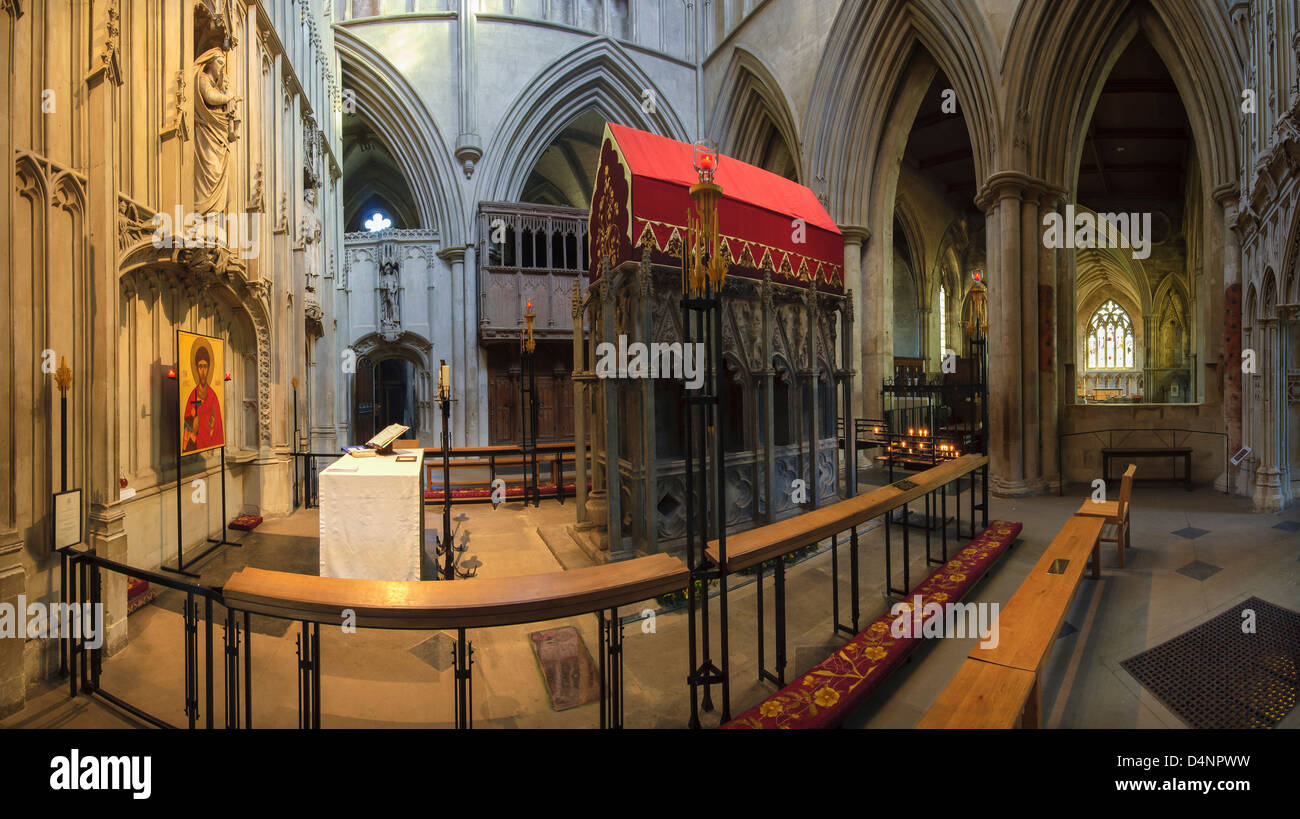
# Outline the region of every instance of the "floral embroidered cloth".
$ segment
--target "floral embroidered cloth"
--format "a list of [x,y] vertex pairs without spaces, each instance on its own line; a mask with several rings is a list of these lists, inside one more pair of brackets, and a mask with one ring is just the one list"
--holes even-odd
[[[727,728],[833,728],[921,643],[920,628],[912,629],[912,637],[892,637],[891,625],[898,615],[887,613],[876,620],[837,652],[760,704],[720,727]],[[1023,527],[1019,522],[992,521],[989,526],[956,555],[913,589],[899,610],[906,614],[919,594],[922,608],[929,603],[940,604],[959,601],[1016,538]]]

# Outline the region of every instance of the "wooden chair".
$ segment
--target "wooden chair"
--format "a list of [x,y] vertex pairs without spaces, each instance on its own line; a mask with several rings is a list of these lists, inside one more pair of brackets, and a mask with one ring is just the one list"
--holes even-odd
[[1107,524],[1116,527],[1114,537],[1100,536],[1099,541],[1114,542],[1117,546],[1118,568],[1124,568],[1124,550],[1130,546],[1130,502],[1133,479],[1136,469],[1136,464],[1129,464],[1122,477],[1119,501],[1096,502],[1091,500],[1085,500],[1076,514],[1104,517]]

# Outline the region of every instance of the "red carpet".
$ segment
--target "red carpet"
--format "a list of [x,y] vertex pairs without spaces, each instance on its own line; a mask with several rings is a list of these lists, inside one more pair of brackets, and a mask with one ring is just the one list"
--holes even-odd
[[[895,618],[887,611],[841,649],[769,698],[721,727],[727,728],[829,728],[837,726],[859,704],[921,643],[922,636],[893,638],[890,627]],[[909,606],[915,594],[922,596],[922,604],[956,602],[977,582],[989,567],[1011,544],[1022,529],[1020,522],[993,521],[970,544],[916,587],[906,598]]]

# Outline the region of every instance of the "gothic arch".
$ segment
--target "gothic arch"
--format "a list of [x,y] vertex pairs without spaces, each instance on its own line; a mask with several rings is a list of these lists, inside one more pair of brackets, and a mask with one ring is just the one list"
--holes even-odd
[[258,408],[258,442],[261,449],[268,449],[272,446],[270,313],[268,301],[269,285],[262,281],[247,281],[222,263],[224,250],[208,256],[209,248],[181,249],[155,248],[150,240],[145,239],[128,248],[119,258],[118,273],[119,287],[140,288],[136,279],[165,276],[178,286],[199,294],[193,299],[206,298],[231,308],[233,321],[245,323],[251,328],[256,347]]
[[709,121],[709,134],[718,141],[721,151],[751,164],[759,165],[762,160],[762,147],[756,143],[764,134],[763,129],[755,128],[753,124],[766,118],[784,142],[791,155],[798,181],[804,177],[802,147],[789,100],[767,65],[756,55],[741,46],[735,46]]
[[1192,0],[1154,0],[1142,5],[1125,0],[1067,0],[1056,4],[1020,3],[1008,39],[1003,64],[1024,66],[1011,80],[1012,92],[1000,128],[1014,139],[1004,140],[999,161],[1006,167],[1021,167],[1034,176],[1073,191],[1093,109],[1115,62],[1138,33],[1145,35],[1173,79],[1190,124],[1201,180],[1207,191],[1236,180],[1237,144],[1236,102],[1241,98],[1234,78],[1220,68],[1241,64],[1222,7]]
[[[691,141],[683,124],[672,109],[665,94],[615,40],[604,36],[579,47],[547,66],[529,81],[506,113],[486,149],[478,174],[478,201],[517,201],[529,173],[554,137],[567,123],[590,108],[599,111],[606,119],[683,141]],[[643,93],[653,92],[655,103],[651,113],[643,110]]]
[[[990,72],[997,64],[996,49],[984,16],[973,2],[955,7],[942,0],[884,0],[872,3],[846,3],[841,5],[816,73],[803,131],[808,152],[804,159],[811,186],[824,199],[833,218],[840,224],[871,225],[873,208],[893,205],[892,195],[882,201],[871,192],[880,188],[881,149],[904,116],[903,140],[897,148],[900,157],[920,99],[901,105],[897,99],[916,66],[914,51],[919,44],[954,86],[972,149],[977,181],[986,179],[994,169],[993,147],[998,143],[998,83]],[[919,91],[922,95],[930,83],[928,77]],[[880,117],[880,111],[891,111],[890,117]]]
[[458,168],[423,100],[395,66],[347,28],[335,27],[334,36],[350,91],[355,91],[357,109],[381,137],[399,165],[415,199],[422,227],[438,229],[445,247],[464,247],[468,240],[467,224],[456,175]]

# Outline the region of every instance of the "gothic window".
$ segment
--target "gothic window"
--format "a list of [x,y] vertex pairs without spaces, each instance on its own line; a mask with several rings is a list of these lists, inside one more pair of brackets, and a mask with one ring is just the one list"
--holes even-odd
[[376,211],[364,222],[364,226],[368,231],[375,232],[382,231],[392,226],[392,220],[385,216],[382,212]]
[[1131,320],[1126,312],[1113,300],[1109,300],[1098,309],[1089,323],[1087,341],[1087,367],[1091,370],[1120,369],[1132,369],[1134,365],[1134,338]]

